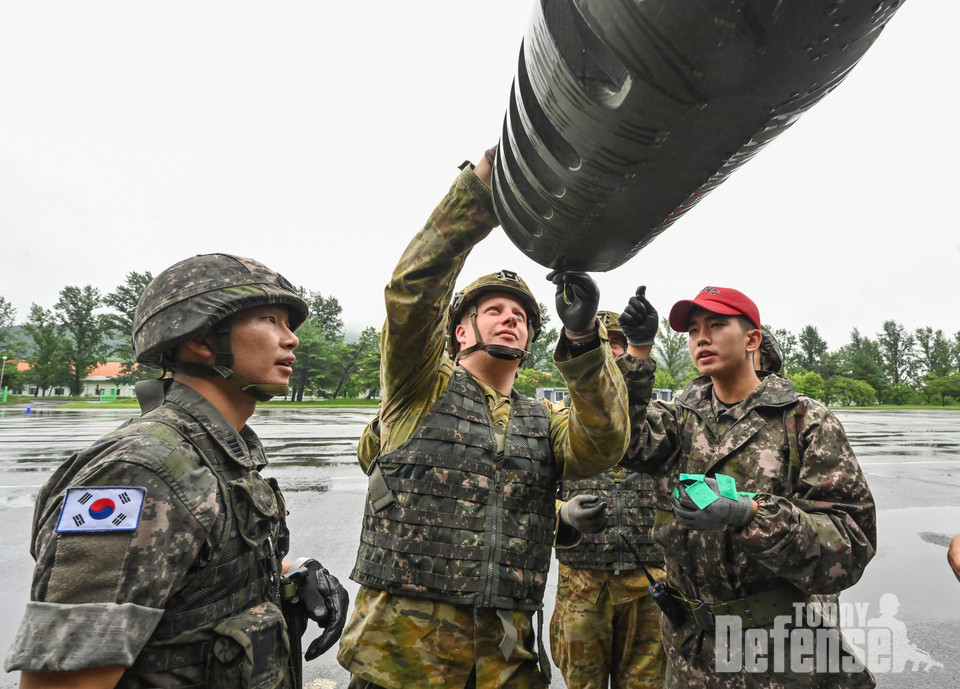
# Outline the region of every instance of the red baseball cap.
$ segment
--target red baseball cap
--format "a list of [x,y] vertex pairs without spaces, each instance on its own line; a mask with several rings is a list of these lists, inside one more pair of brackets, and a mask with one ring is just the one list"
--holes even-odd
[[757,328],[762,327],[758,309],[752,300],[742,293],[734,289],[721,287],[709,286],[703,288],[693,300],[682,300],[673,305],[669,315],[669,321],[671,328],[678,332],[687,332],[689,311],[696,305],[710,312],[725,315],[741,315],[745,317]]

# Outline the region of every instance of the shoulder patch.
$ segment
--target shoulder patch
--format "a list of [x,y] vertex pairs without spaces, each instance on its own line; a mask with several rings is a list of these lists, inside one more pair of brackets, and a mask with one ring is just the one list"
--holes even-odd
[[146,490],[141,487],[72,487],[67,489],[55,532],[64,533],[119,531],[131,531],[137,529],[145,497]]

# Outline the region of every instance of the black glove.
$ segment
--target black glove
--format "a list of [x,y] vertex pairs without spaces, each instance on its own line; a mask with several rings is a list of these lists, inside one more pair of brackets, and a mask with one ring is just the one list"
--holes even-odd
[[735,528],[743,526],[750,521],[753,511],[753,499],[738,493],[736,501],[721,494],[718,488],[716,479],[712,477],[704,477],[703,482],[719,497],[708,505],[701,508],[691,499],[682,483],[677,488],[677,494],[672,499],[673,510],[677,521],[687,529],[718,530],[730,526]]
[[304,656],[307,661],[314,659],[328,650],[339,640],[345,625],[349,601],[348,593],[334,576],[315,559],[302,559],[297,561],[284,578],[295,581],[300,605],[308,618],[314,620],[323,630],[322,634],[310,644]]
[[590,332],[595,321],[599,300],[599,288],[595,281],[586,273],[578,272],[567,272],[554,270],[547,275],[547,279],[553,282],[557,287],[555,303],[558,315],[566,329],[574,334],[582,334]]
[[605,524],[605,511],[608,503],[600,502],[596,495],[581,494],[575,496],[561,506],[560,513],[561,520],[583,533],[593,534],[602,531]]
[[630,298],[627,306],[619,318],[620,325],[629,345],[640,347],[653,345],[659,324],[659,318],[656,310],[645,297],[645,285],[637,288],[636,295]]

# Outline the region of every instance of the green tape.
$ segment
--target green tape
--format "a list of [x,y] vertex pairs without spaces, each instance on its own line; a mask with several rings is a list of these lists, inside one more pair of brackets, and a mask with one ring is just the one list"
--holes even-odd
[[715,477],[720,495],[735,501],[737,500],[737,493],[735,479],[727,475],[717,474]]
[[710,487],[701,481],[685,487],[688,495],[697,506],[701,510],[713,503],[719,498]]
[[687,494],[699,509],[704,509],[719,498],[710,487],[705,484],[703,474],[680,474],[680,482],[685,488]]
[[[722,496],[735,501],[738,499],[735,479],[730,476],[717,473],[714,477],[717,483],[719,496],[705,483],[703,474],[680,474],[679,480],[684,487],[687,494],[699,509],[704,509]],[[739,493],[752,498],[756,493]],[[674,493],[675,497],[679,498],[679,490],[675,488]]]

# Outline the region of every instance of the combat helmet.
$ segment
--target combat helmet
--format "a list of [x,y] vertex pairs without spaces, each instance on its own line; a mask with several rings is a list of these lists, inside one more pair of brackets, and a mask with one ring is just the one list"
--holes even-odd
[[[222,376],[258,400],[263,401],[287,392],[287,385],[254,385],[243,379],[232,370],[233,356],[230,345],[230,316],[248,308],[275,304],[288,307],[291,329],[296,330],[306,319],[309,313],[307,303],[298,295],[290,282],[258,261],[228,254],[215,253],[195,256],[181,261],[161,272],[145,289],[135,311],[132,344],[138,363],[151,367],[180,372],[199,377]],[[179,345],[210,328],[215,332],[217,350],[215,364],[211,366],[177,361],[174,352]]]
[[[448,343],[451,356],[458,359],[474,351],[485,350],[492,356],[503,359],[519,359],[524,362],[530,355],[529,349],[522,349],[499,345],[490,345],[483,343],[476,321],[476,304],[480,296],[494,292],[506,293],[519,300],[526,310],[528,334],[527,348],[540,335],[541,315],[538,303],[524,281],[514,271],[502,270],[495,273],[480,277],[455,294],[449,307]],[[456,329],[462,318],[469,312],[477,343],[462,350],[456,338]]]
[[770,330],[765,326],[761,326],[760,329],[762,337],[759,348],[760,356],[760,366],[762,370],[766,370],[776,373],[781,371],[783,363],[782,353],[780,348],[779,343]]
[[613,333],[617,333],[622,341],[623,347],[625,351],[627,347],[626,337],[619,323],[619,315],[611,311],[597,311],[597,318],[605,327],[609,337]]

